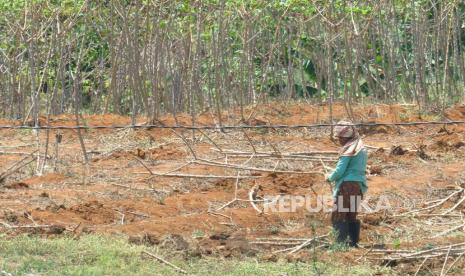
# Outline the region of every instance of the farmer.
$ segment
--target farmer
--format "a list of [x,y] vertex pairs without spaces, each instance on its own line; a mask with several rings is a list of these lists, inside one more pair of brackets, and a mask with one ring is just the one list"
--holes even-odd
[[357,218],[357,214],[363,194],[367,191],[366,173],[367,159],[367,152],[361,139],[353,124],[345,121],[340,121],[335,128],[335,136],[338,138],[341,148],[339,152],[340,156],[336,167],[332,173],[327,176],[326,180],[335,183],[334,195],[334,205],[331,218],[334,230],[336,230],[338,243],[347,243],[351,246],[356,247],[360,236],[360,222]]

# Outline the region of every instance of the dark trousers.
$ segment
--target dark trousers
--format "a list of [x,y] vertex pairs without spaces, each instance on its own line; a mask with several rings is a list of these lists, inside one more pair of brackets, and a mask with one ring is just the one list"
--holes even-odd
[[341,222],[356,222],[357,220],[358,208],[359,210],[361,200],[364,199],[358,182],[343,182],[338,193],[334,203],[335,205],[333,211],[331,215],[331,219],[332,223]]

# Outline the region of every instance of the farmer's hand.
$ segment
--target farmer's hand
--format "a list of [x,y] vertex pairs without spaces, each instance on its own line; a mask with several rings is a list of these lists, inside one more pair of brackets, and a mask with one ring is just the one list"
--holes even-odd
[[330,178],[331,174],[330,175],[329,173],[325,175],[325,179],[327,182],[331,182]]

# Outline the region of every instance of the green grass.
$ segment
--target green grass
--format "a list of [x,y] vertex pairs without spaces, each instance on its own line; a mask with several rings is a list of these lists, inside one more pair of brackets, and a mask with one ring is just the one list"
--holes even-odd
[[229,259],[209,257],[184,259],[179,256],[167,257],[169,252],[159,251],[155,248],[149,248],[128,243],[125,238],[94,235],[88,235],[76,240],[69,238],[43,239],[36,237],[23,236],[14,238],[8,238],[0,235],[0,270],[15,275],[148,275],[171,275],[175,274],[173,269],[152,259],[141,256],[141,250],[148,250],[153,252],[195,275],[313,275],[317,274],[332,275],[372,275],[376,272],[384,274],[389,273],[368,265],[355,265],[345,264],[334,262],[322,263],[317,260],[307,263],[292,263],[282,260],[275,262],[261,262],[253,258]]

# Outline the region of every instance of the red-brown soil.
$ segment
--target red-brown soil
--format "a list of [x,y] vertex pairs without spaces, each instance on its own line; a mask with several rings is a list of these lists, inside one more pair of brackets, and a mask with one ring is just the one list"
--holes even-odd
[[[221,210],[217,209],[234,198],[236,179],[207,179],[155,176],[150,175],[148,169],[159,174],[225,175],[237,176],[237,169],[191,163],[177,171],[172,171],[195,159],[191,151],[182,140],[170,130],[153,129],[134,130],[90,130],[83,133],[91,162],[87,173],[82,161],[82,153],[76,132],[69,130],[63,131],[63,142],[58,144],[59,154],[55,159],[55,132],[51,132],[49,155],[43,176],[34,175],[37,167],[35,162],[8,177],[0,189],[0,219],[12,225],[59,225],[78,236],[81,232],[122,233],[132,236],[131,241],[158,244],[169,235],[178,235],[198,247],[202,254],[218,253],[226,257],[254,252],[247,241],[257,237],[309,237],[315,231],[319,234],[330,232],[329,213],[309,213],[302,209],[292,213],[277,213],[259,214],[245,201],[238,201]],[[465,182],[464,163],[465,141],[463,125],[450,126],[380,127],[362,129],[365,143],[374,149],[370,151],[369,196],[374,198],[388,193],[391,199],[404,200],[409,199],[421,205],[432,192]],[[248,157],[228,156],[228,164],[288,171],[323,171],[320,161],[266,159],[253,156],[254,147],[259,152],[271,152],[337,151],[337,147],[329,138],[329,130],[316,128],[307,130],[247,130],[247,137],[240,131],[215,132],[206,131],[215,144],[197,131],[194,141],[192,131],[181,131],[198,158],[224,163],[226,159],[217,149],[251,153]],[[238,181],[237,198],[248,199],[249,190],[256,185],[260,187],[258,195],[331,195],[322,174],[295,174],[260,171],[241,171],[240,176],[253,176]],[[248,118],[253,110],[250,124],[308,124],[329,122],[328,106],[297,104],[271,104],[247,109],[244,117]],[[407,228],[414,222],[399,218],[393,219],[392,214],[403,212],[406,207],[400,207],[391,214],[363,214],[362,244],[377,243],[380,235],[388,247],[398,238],[396,230]],[[433,115],[421,115],[413,106],[391,105],[354,106],[353,113],[357,121],[370,122],[395,122],[428,121],[440,117]],[[35,135],[19,131],[1,130],[0,146],[7,147],[0,162],[0,167],[5,169],[23,157],[10,152],[33,152],[36,144]],[[431,239],[431,230],[417,221],[409,237],[402,241],[402,245],[413,247],[429,243],[447,243],[447,238]],[[115,115],[83,116],[87,125],[126,125],[131,123],[131,118]],[[171,116],[166,116],[153,123],[167,125],[192,125],[190,116],[182,114],[175,119]],[[465,120],[465,106],[457,106],[445,111],[445,117],[451,120]],[[222,113],[223,124],[243,124],[239,110]],[[63,115],[52,118],[50,125],[75,125],[74,116]],[[195,118],[196,125],[214,125],[216,120],[209,111]],[[346,111],[342,105],[335,105],[334,120],[347,118]],[[399,146],[406,151],[402,154],[393,154],[392,149]],[[40,140],[44,144],[46,134],[41,131]],[[6,124],[20,124],[12,121],[1,120]],[[420,147],[428,157],[418,154]],[[138,118],[138,123],[148,122],[143,118]],[[464,204],[457,211],[465,212]],[[335,162],[325,161],[331,167]],[[47,124],[43,117],[40,123]]]

